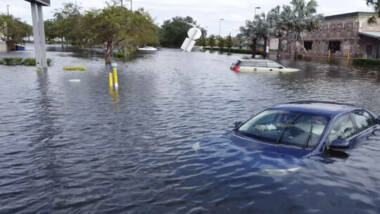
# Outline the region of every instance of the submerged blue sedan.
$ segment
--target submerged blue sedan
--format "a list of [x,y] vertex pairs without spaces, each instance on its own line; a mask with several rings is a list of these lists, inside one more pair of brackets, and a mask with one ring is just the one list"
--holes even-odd
[[359,143],[361,138],[366,137],[374,133],[376,129],[380,128],[380,118],[376,116],[368,110],[356,107],[354,105],[331,102],[311,101],[301,101],[277,105],[267,109],[245,122],[236,122],[232,137],[235,142],[249,143],[249,145],[262,151],[275,152],[298,157],[302,157],[322,154],[331,151],[343,151],[354,147]]

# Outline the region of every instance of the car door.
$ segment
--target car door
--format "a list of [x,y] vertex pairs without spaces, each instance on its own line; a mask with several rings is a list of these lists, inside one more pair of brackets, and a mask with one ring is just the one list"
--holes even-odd
[[376,126],[375,118],[365,110],[356,110],[351,114],[355,124],[357,128],[357,135],[355,139],[355,142],[357,142],[361,140],[362,138],[367,137],[372,134]]
[[268,70],[271,72],[281,72],[281,71],[284,67],[280,64],[276,62],[272,61],[268,61],[267,64]]
[[328,136],[327,143],[327,145],[330,145],[333,141],[338,140],[346,140],[350,142],[350,144],[357,131],[357,129],[352,119],[352,117],[350,113],[343,115],[336,119],[332,127]]
[[239,63],[240,68],[239,71],[242,72],[253,72],[252,66],[250,61],[241,61],[240,65]]
[[269,70],[267,64],[268,63],[264,60],[258,60],[254,62],[254,68],[255,72],[268,72]]

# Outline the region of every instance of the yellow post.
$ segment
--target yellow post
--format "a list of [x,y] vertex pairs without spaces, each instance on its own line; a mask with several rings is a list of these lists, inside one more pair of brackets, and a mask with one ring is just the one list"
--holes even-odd
[[347,59],[347,63],[350,64],[351,54],[350,50],[349,52],[348,50]]
[[114,86],[116,88],[118,88],[118,78],[117,69],[117,65],[116,63],[112,63],[113,72]]
[[113,84],[114,86],[113,81],[113,74],[111,73],[109,73],[109,85],[112,90],[113,88]]
[[330,62],[331,58],[331,50],[329,50],[328,53],[328,59]]

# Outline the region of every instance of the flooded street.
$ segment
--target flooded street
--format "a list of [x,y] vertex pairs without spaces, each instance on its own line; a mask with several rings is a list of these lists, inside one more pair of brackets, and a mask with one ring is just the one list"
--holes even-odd
[[[243,55],[221,55],[217,53],[184,53],[178,50],[164,49],[155,54],[141,56],[129,62],[118,62],[119,74],[119,94],[110,93],[108,82],[108,68],[104,66],[104,58],[69,52],[50,51],[47,56],[54,61],[46,76],[34,67],[15,66],[9,67],[0,65],[0,190],[0,213],[221,213],[380,213],[380,131],[350,152],[347,159],[333,158],[327,163],[316,158],[286,162],[268,157],[261,153],[231,141],[229,135],[235,121],[245,120],[267,107],[277,103],[300,100],[322,100],[352,103],[380,114],[380,72],[362,71],[344,66],[302,61],[297,62],[283,61],[286,66],[301,68],[301,72],[285,74],[247,74],[230,72],[229,66]],[[87,66],[87,71],[63,71],[63,66]],[[299,167],[293,171],[274,171],[271,162],[275,162],[284,169]],[[26,57],[33,52],[27,51],[21,54]]]

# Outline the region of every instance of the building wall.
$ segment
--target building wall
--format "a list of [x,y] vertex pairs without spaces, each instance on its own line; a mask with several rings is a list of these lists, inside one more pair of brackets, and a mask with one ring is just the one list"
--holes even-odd
[[5,42],[0,41],[0,53],[6,53],[7,51],[7,46]]
[[287,45],[287,52],[290,53],[297,47],[302,46],[306,42],[312,42],[312,49],[310,50],[303,49],[304,54],[308,56],[328,56],[329,50],[329,43],[334,42],[340,42],[340,50],[332,52],[333,56],[340,57],[346,57],[350,51],[351,57],[367,57],[371,58],[380,57],[378,52],[380,41],[375,39],[372,39],[367,37],[359,36],[359,32],[380,32],[380,19],[377,19],[377,24],[368,24],[368,18],[372,16],[368,14],[354,14],[356,15],[338,16],[331,18],[327,17],[321,24],[319,28],[311,32],[306,32],[302,34],[303,42],[296,46],[292,44]]

